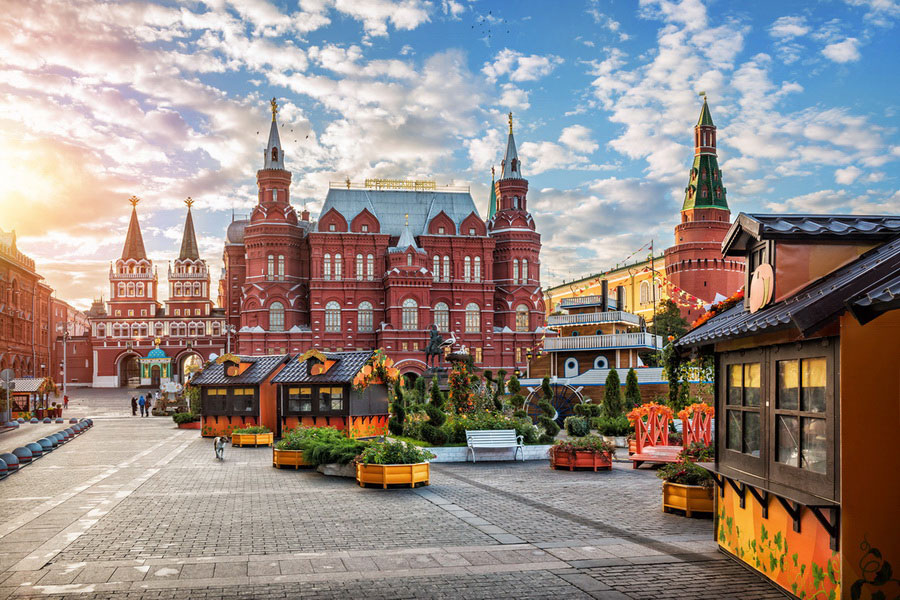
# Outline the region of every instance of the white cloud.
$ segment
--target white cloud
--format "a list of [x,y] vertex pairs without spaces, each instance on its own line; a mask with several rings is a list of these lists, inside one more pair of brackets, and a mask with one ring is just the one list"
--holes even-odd
[[530,107],[529,98],[529,92],[522,89],[511,83],[506,83],[501,86],[501,94],[499,100],[499,105],[508,109],[525,110]]
[[852,165],[845,168],[835,170],[835,182],[842,185],[851,185],[863,172],[862,170]]
[[495,81],[500,77],[507,76],[509,80],[515,82],[534,81],[549,74],[559,65],[563,63],[563,58],[552,54],[544,56],[535,54],[527,55],[509,48],[505,48],[498,53],[493,62],[483,64],[482,71],[490,81]]
[[825,46],[822,53],[825,57],[835,62],[842,64],[859,60],[861,56],[858,48],[859,42],[856,38],[850,37],[841,42],[833,43]]
[[581,125],[574,125],[564,129],[558,140],[566,146],[577,152],[588,154],[593,153],[599,146],[591,137],[591,130]]
[[811,30],[804,16],[784,16],[779,18],[769,27],[769,32],[772,37],[780,39],[789,39],[806,35]]

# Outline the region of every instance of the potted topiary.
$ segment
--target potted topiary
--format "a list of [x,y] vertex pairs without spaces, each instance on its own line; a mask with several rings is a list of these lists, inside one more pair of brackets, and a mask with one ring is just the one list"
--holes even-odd
[[684,511],[686,517],[691,517],[694,512],[712,513],[714,509],[713,501],[713,479],[709,472],[688,459],[682,454],[682,461],[665,465],[657,471],[657,476],[663,479],[663,512],[669,512],[673,509]]
[[356,459],[357,481],[363,488],[367,484],[376,484],[385,489],[390,485],[397,484],[413,487],[418,483],[429,485],[430,481],[430,459],[436,457],[432,453],[416,446],[399,441],[386,441],[369,445]]
[[273,467],[279,468],[286,466],[290,466],[296,469],[302,466],[313,466],[304,460],[303,449],[303,444],[307,436],[306,430],[302,429],[298,429],[287,432],[282,439],[273,446]]
[[240,447],[245,446],[256,446],[263,445],[270,446],[274,443],[273,434],[269,428],[264,426],[252,426],[242,428],[234,429],[231,434],[232,445]]
[[565,429],[569,437],[573,438],[586,436],[590,434],[590,423],[586,417],[578,416],[570,416],[565,418],[564,423]]
[[603,470],[610,470],[612,466],[612,458],[615,453],[615,446],[598,435],[588,435],[567,440],[561,440],[551,447],[549,452],[551,468],[574,470],[578,468],[588,468],[594,471]]
[[628,444],[626,438],[633,430],[625,414],[621,414],[613,419],[606,416],[602,416],[592,419],[592,425],[603,438],[619,447],[624,447]]
[[201,428],[200,415],[188,412],[176,413],[172,415],[173,420],[177,425],[179,429],[193,429],[200,430]]

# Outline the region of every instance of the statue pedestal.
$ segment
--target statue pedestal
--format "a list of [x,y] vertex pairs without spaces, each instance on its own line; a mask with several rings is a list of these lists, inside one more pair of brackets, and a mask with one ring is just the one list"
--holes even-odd
[[437,366],[435,367],[430,367],[426,369],[422,376],[424,378],[429,382],[436,377],[438,382],[439,389],[444,392],[448,389],[448,376],[449,368],[441,366]]

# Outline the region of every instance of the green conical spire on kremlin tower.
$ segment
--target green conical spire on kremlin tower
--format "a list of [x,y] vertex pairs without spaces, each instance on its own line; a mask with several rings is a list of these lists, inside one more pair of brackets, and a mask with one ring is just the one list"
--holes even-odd
[[726,190],[722,182],[722,175],[717,163],[716,142],[716,128],[713,122],[705,94],[704,101],[698,121],[695,127],[695,154],[688,185],[685,191],[685,197],[682,210],[687,210],[697,208],[717,208],[725,210],[729,210],[726,198]]
[[493,165],[491,169],[492,175],[492,182],[490,188],[490,194],[488,212],[488,220],[490,220],[495,214],[497,210],[497,199],[496,192],[495,173]]

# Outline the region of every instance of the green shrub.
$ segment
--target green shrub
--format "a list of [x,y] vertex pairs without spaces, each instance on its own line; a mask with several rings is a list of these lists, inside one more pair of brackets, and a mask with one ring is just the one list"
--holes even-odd
[[591,451],[599,453],[608,453],[613,457],[615,454],[615,445],[596,435],[586,435],[586,436],[563,440],[556,442],[555,447],[564,451]]
[[523,409],[518,409],[520,410],[516,410],[513,414],[513,417],[521,419],[530,419],[530,418],[527,412]]
[[391,409],[392,415],[389,419],[388,426],[389,431],[395,435],[403,435],[404,431],[404,425],[406,418],[406,399],[402,389],[395,389],[395,393],[394,398],[391,404]]
[[538,443],[539,431],[534,425],[529,418],[521,418],[511,417],[500,413],[479,411],[466,415],[451,415],[443,428],[447,435],[449,443],[460,444],[466,443],[465,430],[486,430],[515,429],[517,434],[523,436],[525,444],[533,444]]
[[602,412],[602,408],[599,404],[595,404],[591,402],[584,402],[575,406],[573,410],[576,415],[591,418],[600,416]]
[[[695,462],[711,462],[714,458],[714,449],[702,442],[692,442],[688,447],[682,450],[678,457],[683,460],[689,460]],[[670,444],[671,442],[671,434],[670,436]]]
[[184,413],[176,413],[172,415],[173,421],[177,424],[196,422],[200,421],[200,415],[189,412]]
[[612,419],[608,417],[602,416],[593,418],[591,422],[593,427],[597,430],[600,435],[613,436],[626,436],[633,432],[634,428],[629,422],[625,415],[620,415]]
[[350,462],[371,443],[345,437],[343,432],[330,427],[308,428],[304,427],[290,431],[276,445],[276,449],[289,450],[302,450],[305,462],[315,466],[334,463],[345,464]]
[[251,427],[246,427],[235,429],[231,432],[234,434],[261,434],[270,433],[271,431],[268,427],[264,426],[249,426]]
[[708,471],[688,460],[677,463],[671,463],[663,466],[657,472],[657,477],[671,483],[686,485],[699,485],[708,488],[712,488],[713,482],[712,476]]
[[640,391],[636,371],[632,368],[630,368],[626,377],[625,396],[625,405],[628,410],[642,404]]
[[421,435],[423,439],[433,445],[438,446],[443,445],[447,443],[447,434],[442,428],[447,419],[447,415],[444,411],[445,398],[438,385],[437,379],[435,377],[432,382],[430,402],[425,407],[425,412],[429,420],[421,425]]
[[603,404],[603,415],[609,418],[614,418],[623,413],[623,409],[620,386],[620,380],[617,371],[611,368],[605,382],[605,386]]
[[388,441],[369,444],[358,456],[356,460],[365,465],[374,464],[386,465],[393,464],[414,464],[424,462],[435,457],[433,453],[411,444],[397,441]]
[[588,435],[590,432],[590,426],[588,421],[585,417],[577,416],[568,416],[564,421],[565,429],[569,436],[574,437],[582,437]]

